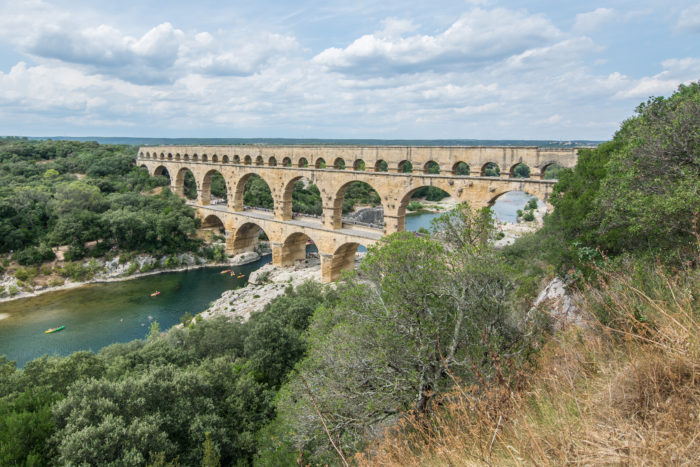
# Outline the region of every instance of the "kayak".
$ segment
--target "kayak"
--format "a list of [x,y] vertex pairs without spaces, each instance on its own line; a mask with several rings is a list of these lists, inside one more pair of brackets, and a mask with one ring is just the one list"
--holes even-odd
[[239,278],[243,278],[246,276],[243,274],[239,275],[238,274],[237,278],[241,279]]
[[155,292],[151,294],[152,297],[157,296],[161,293],[159,291],[155,291]]
[[64,326],[58,326],[60,327],[51,328],[45,331],[46,334],[57,332],[62,330],[66,327]]
[[311,240],[307,240],[306,244],[309,245],[313,245],[313,241]]
[[229,273],[232,271],[229,269],[225,270],[224,270],[219,273],[223,274]]

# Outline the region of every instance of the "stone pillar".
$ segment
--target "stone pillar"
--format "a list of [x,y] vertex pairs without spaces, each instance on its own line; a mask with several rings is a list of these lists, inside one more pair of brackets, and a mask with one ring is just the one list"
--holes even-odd
[[399,162],[387,162],[388,168],[388,173],[400,173]]
[[289,238],[285,241],[282,247],[282,257],[280,261],[282,266],[293,266],[297,260],[302,260],[306,258],[306,242],[308,238],[306,235],[296,235],[293,239]]
[[210,205],[210,192],[198,188],[197,193],[197,204],[201,205],[202,206]]
[[270,241],[269,243],[272,251],[272,264],[275,266],[281,266],[283,263],[283,243]]
[[274,218],[277,220],[283,220],[281,221],[291,220],[293,216],[292,209],[292,200],[283,200],[279,199],[275,200],[274,209]]
[[336,220],[335,215],[335,210],[333,207],[323,206],[322,219],[323,226],[327,228],[334,229],[340,229],[342,226],[342,213]]
[[390,215],[384,212],[384,224],[385,222],[384,234],[387,235],[397,232],[405,230],[405,214],[401,216],[399,215]]
[[319,252],[321,263],[321,281],[324,283],[329,283],[334,281],[333,273],[333,254],[321,253]]
[[235,237],[233,232],[230,230],[225,230],[225,252],[228,254],[235,254],[234,245],[234,241]]

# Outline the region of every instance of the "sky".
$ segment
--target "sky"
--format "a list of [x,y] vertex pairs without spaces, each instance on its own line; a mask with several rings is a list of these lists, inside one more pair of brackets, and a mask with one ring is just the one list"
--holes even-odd
[[474,0],[452,1],[375,0],[227,1],[0,0],[0,135],[55,136],[355,138],[404,139],[496,139],[609,140],[623,120],[632,116],[637,105],[651,96],[668,96],[681,84],[700,80],[700,3],[694,0],[524,1]]

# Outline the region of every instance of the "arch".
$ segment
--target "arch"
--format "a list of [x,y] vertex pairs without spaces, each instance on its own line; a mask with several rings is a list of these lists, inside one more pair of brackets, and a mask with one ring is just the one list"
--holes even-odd
[[336,158],[333,165],[334,169],[339,170],[345,170],[346,166],[345,161],[343,158]]
[[181,155],[178,153],[176,153],[175,158],[176,161],[180,161],[181,159]]
[[290,167],[292,166],[292,162],[290,158],[288,157],[284,157],[282,161],[282,166],[285,167]]
[[338,279],[343,270],[354,270],[355,258],[359,243],[349,242],[338,247],[335,251],[330,259],[330,264],[322,265],[322,273],[324,281],[332,282]]
[[530,167],[524,163],[520,162],[512,166],[510,170],[510,176],[513,178],[530,178]]
[[169,160],[173,160],[173,156],[172,153],[168,153],[167,155],[167,159]]
[[222,163],[225,163],[223,164],[229,163],[229,156],[227,155],[223,155],[222,158]]
[[240,164],[241,160],[239,155],[234,155],[233,158],[233,163],[236,164]]
[[547,163],[541,167],[541,179],[553,179],[557,180],[559,177],[562,170],[566,168],[556,162],[552,161]]
[[176,176],[175,183],[175,191],[178,196],[185,197],[186,199],[193,200],[197,198],[197,184],[193,172],[189,168],[185,167],[179,170]]
[[[322,216],[322,200],[319,189],[309,178],[302,176],[298,176],[291,179],[285,186],[282,196],[282,219],[292,219],[295,213],[307,215],[318,216]],[[309,181],[305,187],[298,186],[303,179]]]
[[303,157],[299,159],[298,163],[298,167],[303,168],[309,167],[308,166],[309,164],[307,159]]
[[398,163],[398,172],[401,173],[412,173],[413,169],[413,164],[408,160],[404,160]]
[[204,162],[208,162],[208,158],[207,154],[203,154],[201,157],[201,161]]
[[166,176],[171,182],[172,184],[172,179],[170,174],[168,170],[165,166],[161,165],[157,167],[156,168],[153,173],[156,177],[162,176]]
[[[344,184],[337,190],[333,199],[333,208],[331,221],[333,228],[341,228],[344,207],[346,211],[354,207],[343,202],[348,189],[352,190],[351,186],[357,187],[357,193],[353,193],[354,197],[359,198],[361,201],[363,197],[367,201],[374,207],[379,206],[384,207],[381,198],[376,189],[366,182],[351,181]],[[383,226],[383,213],[382,211],[381,221]]]
[[190,160],[190,156],[187,154],[185,154],[183,158],[184,161],[188,161]]
[[270,157],[268,160],[268,165],[271,166],[277,166],[277,161],[275,157]]
[[274,207],[274,200],[269,182],[259,175],[254,173],[247,173],[240,178],[235,185],[235,190],[233,194],[233,200],[232,209],[235,211],[242,211],[246,205],[256,208],[261,208],[265,210],[272,210]]
[[215,214],[210,214],[202,220],[201,229],[218,229],[221,234],[225,234],[225,225],[223,221],[220,217]]
[[374,168],[375,172],[388,172],[388,165],[386,161],[381,159],[375,163],[375,167]]
[[[140,152],[139,155],[140,158],[144,158],[144,153],[142,152]],[[146,153],[146,157],[148,157],[148,153]]]
[[488,177],[500,177],[500,167],[494,162],[486,162],[481,168],[481,176]]
[[223,204],[227,202],[228,198],[228,187],[225,179],[219,170],[212,169],[207,172],[202,180],[200,198],[200,204],[204,205],[215,204]]
[[487,206],[491,207],[493,213],[499,220],[507,222],[517,222],[522,213],[524,221],[530,221],[534,220],[534,215],[528,216],[525,214],[531,209],[527,209],[528,203],[533,199],[538,200],[533,209],[539,209],[542,207],[541,203],[547,206],[546,194],[537,194],[517,188],[506,188],[501,191],[496,192],[487,203]]
[[324,159],[322,158],[318,158],[315,162],[315,168],[318,169],[325,169],[326,167],[326,163]]
[[463,176],[467,176],[470,175],[470,166],[466,163],[462,161],[459,161],[453,165],[452,172],[453,175]]
[[218,163],[218,157],[215,153],[213,156],[212,154],[212,159],[211,159],[213,163]]
[[293,266],[297,261],[306,259],[308,252],[310,246],[308,242],[311,241],[313,245],[318,245],[307,234],[300,232],[294,232],[286,237],[282,243],[280,263],[280,266]]
[[354,161],[353,166],[353,170],[356,171],[364,171],[366,167],[364,160],[360,159],[358,159]]
[[406,193],[402,197],[398,207],[397,231],[404,231],[406,228],[406,211],[412,199],[425,197],[428,200],[438,200],[436,199],[430,199],[433,193],[437,194],[438,191],[444,193],[448,196],[452,196],[454,195],[445,189],[430,185],[423,185],[412,189]]
[[165,157],[164,153],[161,153],[159,157],[159,159],[164,160],[165,158]]
[[192,157],[192,161],[197,162],[199,159],[197,154],[195,152]]
[[246,155],[243,160],[243,164],[246,165],[252,165],[252,159],[250,155]]
[[260,166],[264,165],[264,161],[262,156],[258,155],[255,160],[255,164],[256,166]]
[[430,160],[424,164],[423,169],[423,173],[426,174],[439,174],[440,172],[440,167],[438,163],[432,160]]
[[250,222],[245,223],[235,230],[232,243],[233,251],[237,254],[248,251],[254,251],[258,245],[260,240],[261,234],[267,236],[267,234],[261,226],[256,223]]

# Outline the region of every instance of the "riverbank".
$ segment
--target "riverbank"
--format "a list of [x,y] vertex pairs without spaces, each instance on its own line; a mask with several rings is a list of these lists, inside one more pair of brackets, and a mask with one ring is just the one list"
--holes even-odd
[[[0,303],[8,302],[38,296],[46,293],[72,289],[92,284],[106,283],[126,281],[166,273],[181,272],[210,267],[239,266],[254,262],[262,258],[258,253],[248,252],[234,256],[223,262],[210,260],[203,256],[190,253],[185,253],[171,257],[157,258],[153,256],[144,254],[135,256],[128,261],[121,261],[119,255],[111,260],[97,259],[82,262],[81,266],[85,268],[91,267],[97,271],[91,278],[83,280],[74,280],[70,278],[61,278],[61,283],[53,286],[49,280],[47,285],[41,284],[27,284],[19,280],[12,274],[4,274],[0,280],[0,289],[7,291],[17,290],[13,293],[5,292],[5,296],[0,296]],[[168,260],[176,257],[177,263]]]

